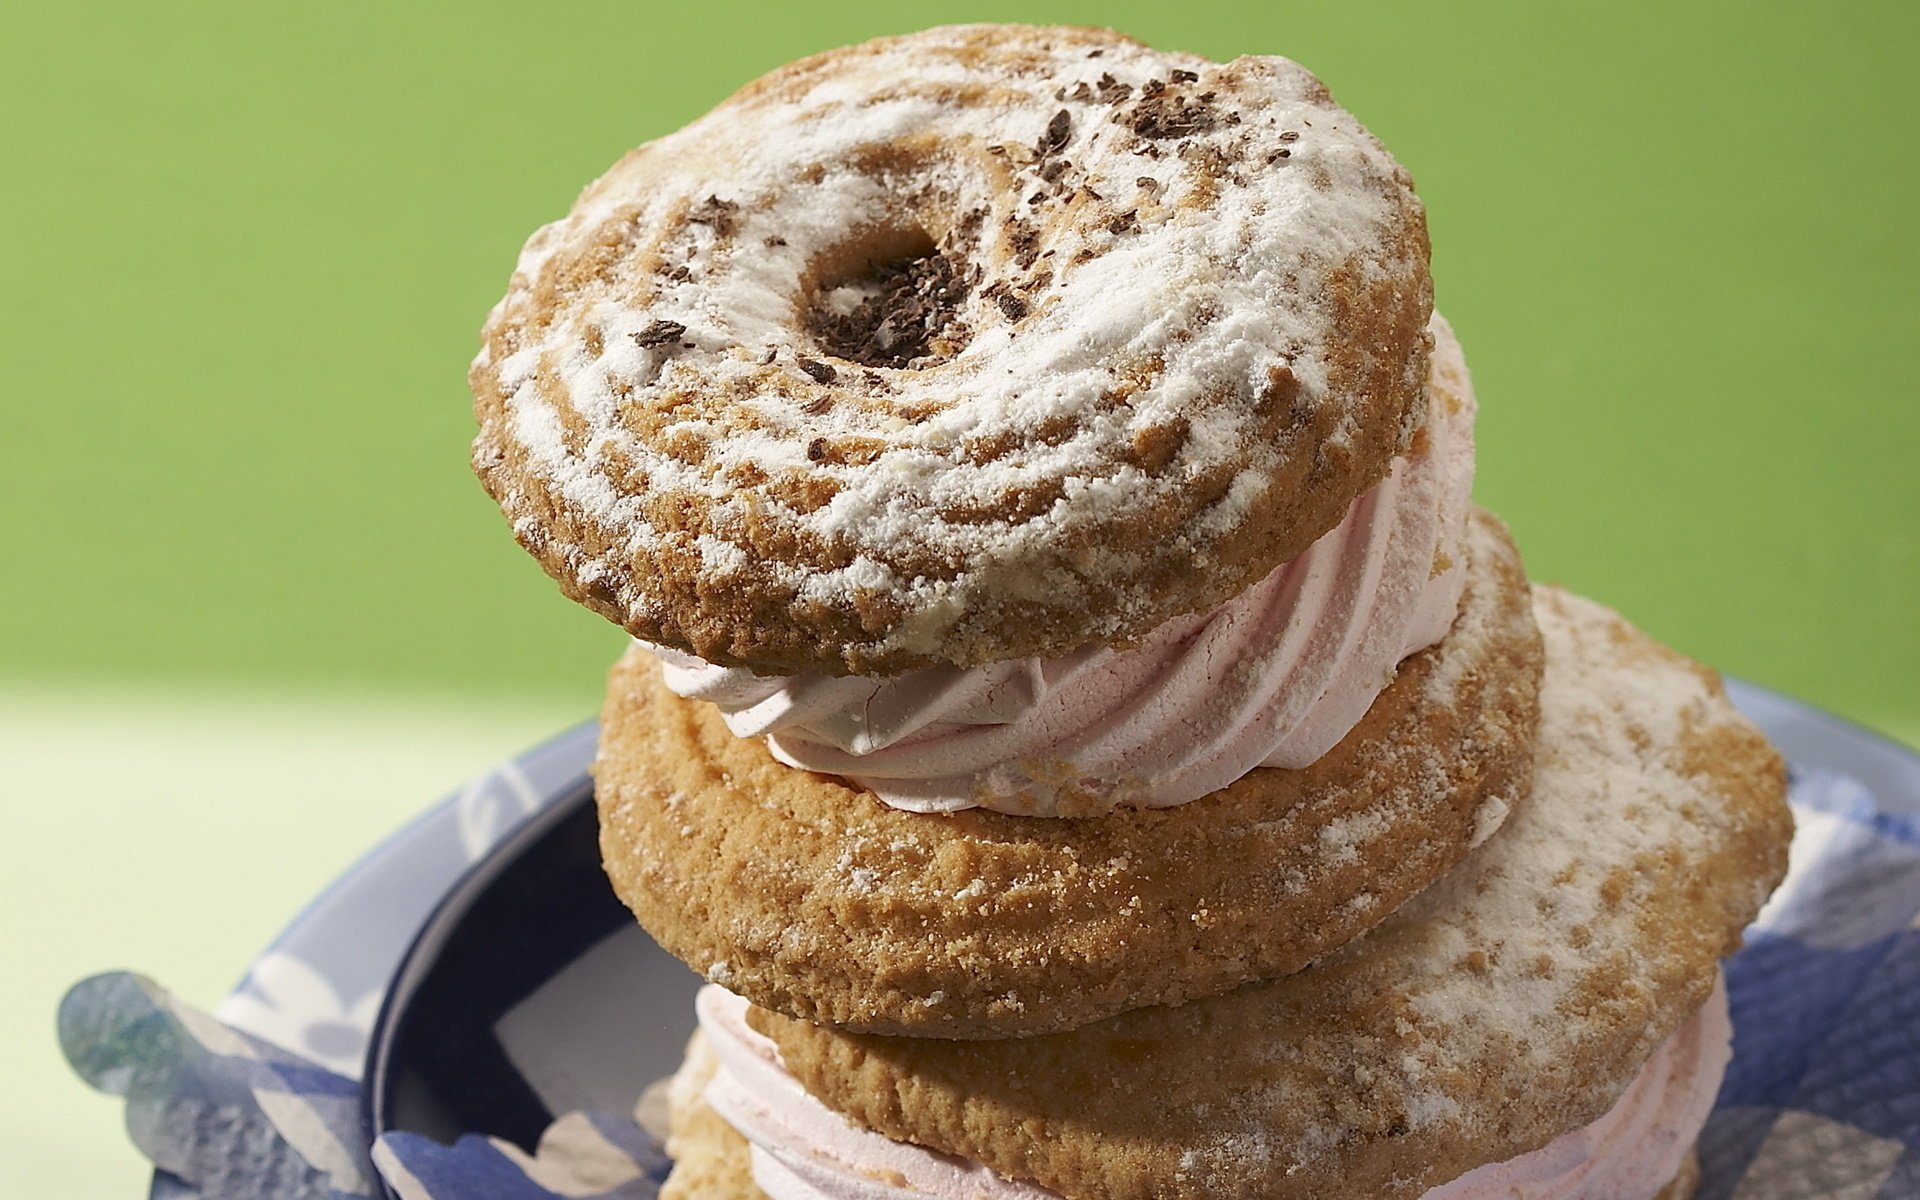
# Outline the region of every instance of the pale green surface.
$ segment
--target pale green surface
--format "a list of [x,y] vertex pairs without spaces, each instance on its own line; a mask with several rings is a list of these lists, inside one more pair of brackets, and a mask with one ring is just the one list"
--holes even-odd
[[[0,1155],[0,1195],[126,1196],[132,1183],[110,1105],[65,1082],[51,1058],[51,1002],[61,983],[98,967],[138,965],[207,1003],[306,896],[361,849],[454,781],[591,710],[619,635],[563,600],[517,549],[465,470],[464,365],[521,240],[629,145],[682,124],[756,73],[809,50],[953,18],[1052,19],[1116,24],[1154,42],[1210,53],[1285,52],[1313,66],[1411,168],[1431,209],[1440,301],[1464,337],[1482,398],[1480,499],[1509,518],[1535,572],[1600,596],[1689,653],[1913,739],[1920,737],[1920,404],[1920,137],[1920,6],[1706,4],[883,4],[265,5],[234,3],[8,5],[0,9],[0,150],[0,414],[0,777],[8,781],[0,895],[7,963],[0,1013],[5,1062],[25,1062],[0,1128],[28,1121],[27,1154]],[[313,725],[313,687],[352,697],[408,688],[438,701],[351,703]],[[251,852],[286,833],[264,865]]]

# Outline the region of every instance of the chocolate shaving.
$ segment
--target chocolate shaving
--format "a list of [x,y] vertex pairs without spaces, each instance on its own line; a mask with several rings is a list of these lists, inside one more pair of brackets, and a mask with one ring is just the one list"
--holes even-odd
[[1006,317],[1011,320],[1019,320],[1029,313],[1029,306],[1025,300],[1010,293],[1001,293],[995,297],[995,302]]
[[1036,154],[1043,157],[1049,154],[1056,153],[1067,145],[1071,132],[1071,117],[1067,110],[1061,109],[1051,119],[1042,138],[1036,147]]
[[1116,104],[1128,99],[1132,95],[1133,89],[1131,85],[1118,81],[1108,72],[1100,77],[1095,86],[1100,100],[1105,103]]
[[644,328],[631,334],[632,340],[643,349],[675,342],[686,332],[686,327],[683,323],[662,319],[656,319]]
[[1195,72],[1183,69],[1172,70],[1170,77],[1171,81],[1176,83],[1187,82],[1196,82],[1200,76]]
[[696,205],[689,211],[687,219],[690,223],[705,224],[713,228],[716,236],[723,238],[730,236],[735,230],[739,206],[737,202],[721,199],[715,195],[709,195],[705,200]]
[[[958,313],[971,289],[966,275],[946,253],[936,250],[927,255],[871,265],[865,277],[872,290],[852,311],[842,314],[817,309],[810,322],[811,332],[825,350],[840,358],[871,367],[905,368],[939,353],[962,335]],[[978,220],[970,213],[960,225],[977,227]]]
[[1196,100],[1184,100],[1165,91],[1164,84],[1157,90],[1150,84],[1143,92],[1143,97],[1128,111],[1116,113],[1114,119],[1130,128],[1137,136],[1146,139],[1165,139],[1209,131],[1218,124],[1218,117],[1210,106]]
[[1038,232],[1033,227],[1020,222],[1013,222],[1009,227],[1007,236],[1017,264],[1022,270],[1031,267],[1038,258]]
[[837,377],[838,371],[829,364],[805,357],[796,357],[796,364],[800,370],[817,382],[824,384],[832,383]]

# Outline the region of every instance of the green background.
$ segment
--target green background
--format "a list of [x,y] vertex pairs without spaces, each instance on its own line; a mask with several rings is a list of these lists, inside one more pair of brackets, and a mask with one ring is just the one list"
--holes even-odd
[[[465,364],[523,238],[625,149],[685,122],[758,73],[804,52],[947,20],[1018,19],[1113,24],[1154,43],[1211,54],[1285,53],[1313,67],[1410,168],[1430,209],[1438,299],[1465,341],[1481,398],[1479,499],[1511,522],[1533,572],[1598,596],[1696,657],[1914,740],[1920,731],[1920,30],[1920,5],[1167,3],[886,4],[827,0],[814,4],[48,4],[5,7],[0,272],[0,719],[10,714],[7,947],[45,968],[0,1014],[39,1059],[9,1120],[54,1122],[42,1195],[90,1194],[90,1170],[131,1179],[102,1100],[66,1108],[68,1083],[44,1062],[45,1018],[60,982],[111,953],[214,992],[305,893],[446,781],[591,708],[618,633],[564,601],[512,541],[466,469]],[[269,871],[248,842],[275,795],[297,797]],[[355,787],[316,792],[312,778],[351,764]]]

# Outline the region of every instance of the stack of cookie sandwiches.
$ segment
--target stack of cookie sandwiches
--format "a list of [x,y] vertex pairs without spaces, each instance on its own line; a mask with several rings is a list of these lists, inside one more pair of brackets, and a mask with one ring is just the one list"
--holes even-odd
[[670,1196],[681,1200],[1558,1198],[1648,1200],[1689,1194],[1691,1150],[1728,1061],[1730,1028],[1718,966],[1783,873],[1789,829],[1780,758],[1701,669],[1587,600],[1529,583],[1505,528],[1471,503],[1475,401],[1459,344],[1433,308],[1424,213],[1405,172],[1305,69],[1278,57],[1215,63],[1095,30],[974,25],[882,40],[800,61],[754,82],[691,126],[630,153],[528,243],[473,369],[477,470],[522,542],[570,594],[635,637],[611,677],[596,775],[607,874],[652,936],[710,980],[674,1101]]

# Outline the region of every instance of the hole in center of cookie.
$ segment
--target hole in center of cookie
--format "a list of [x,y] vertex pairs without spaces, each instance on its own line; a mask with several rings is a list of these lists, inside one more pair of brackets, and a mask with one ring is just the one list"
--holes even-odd
[[821,272],[806,315],[807,330],[824,352],[867,367],[926,368],[951,359],[964,346],[968,332],[959,315],[970,289],[964,264],[920,227],[876,232],[835,254],[839,269]]

